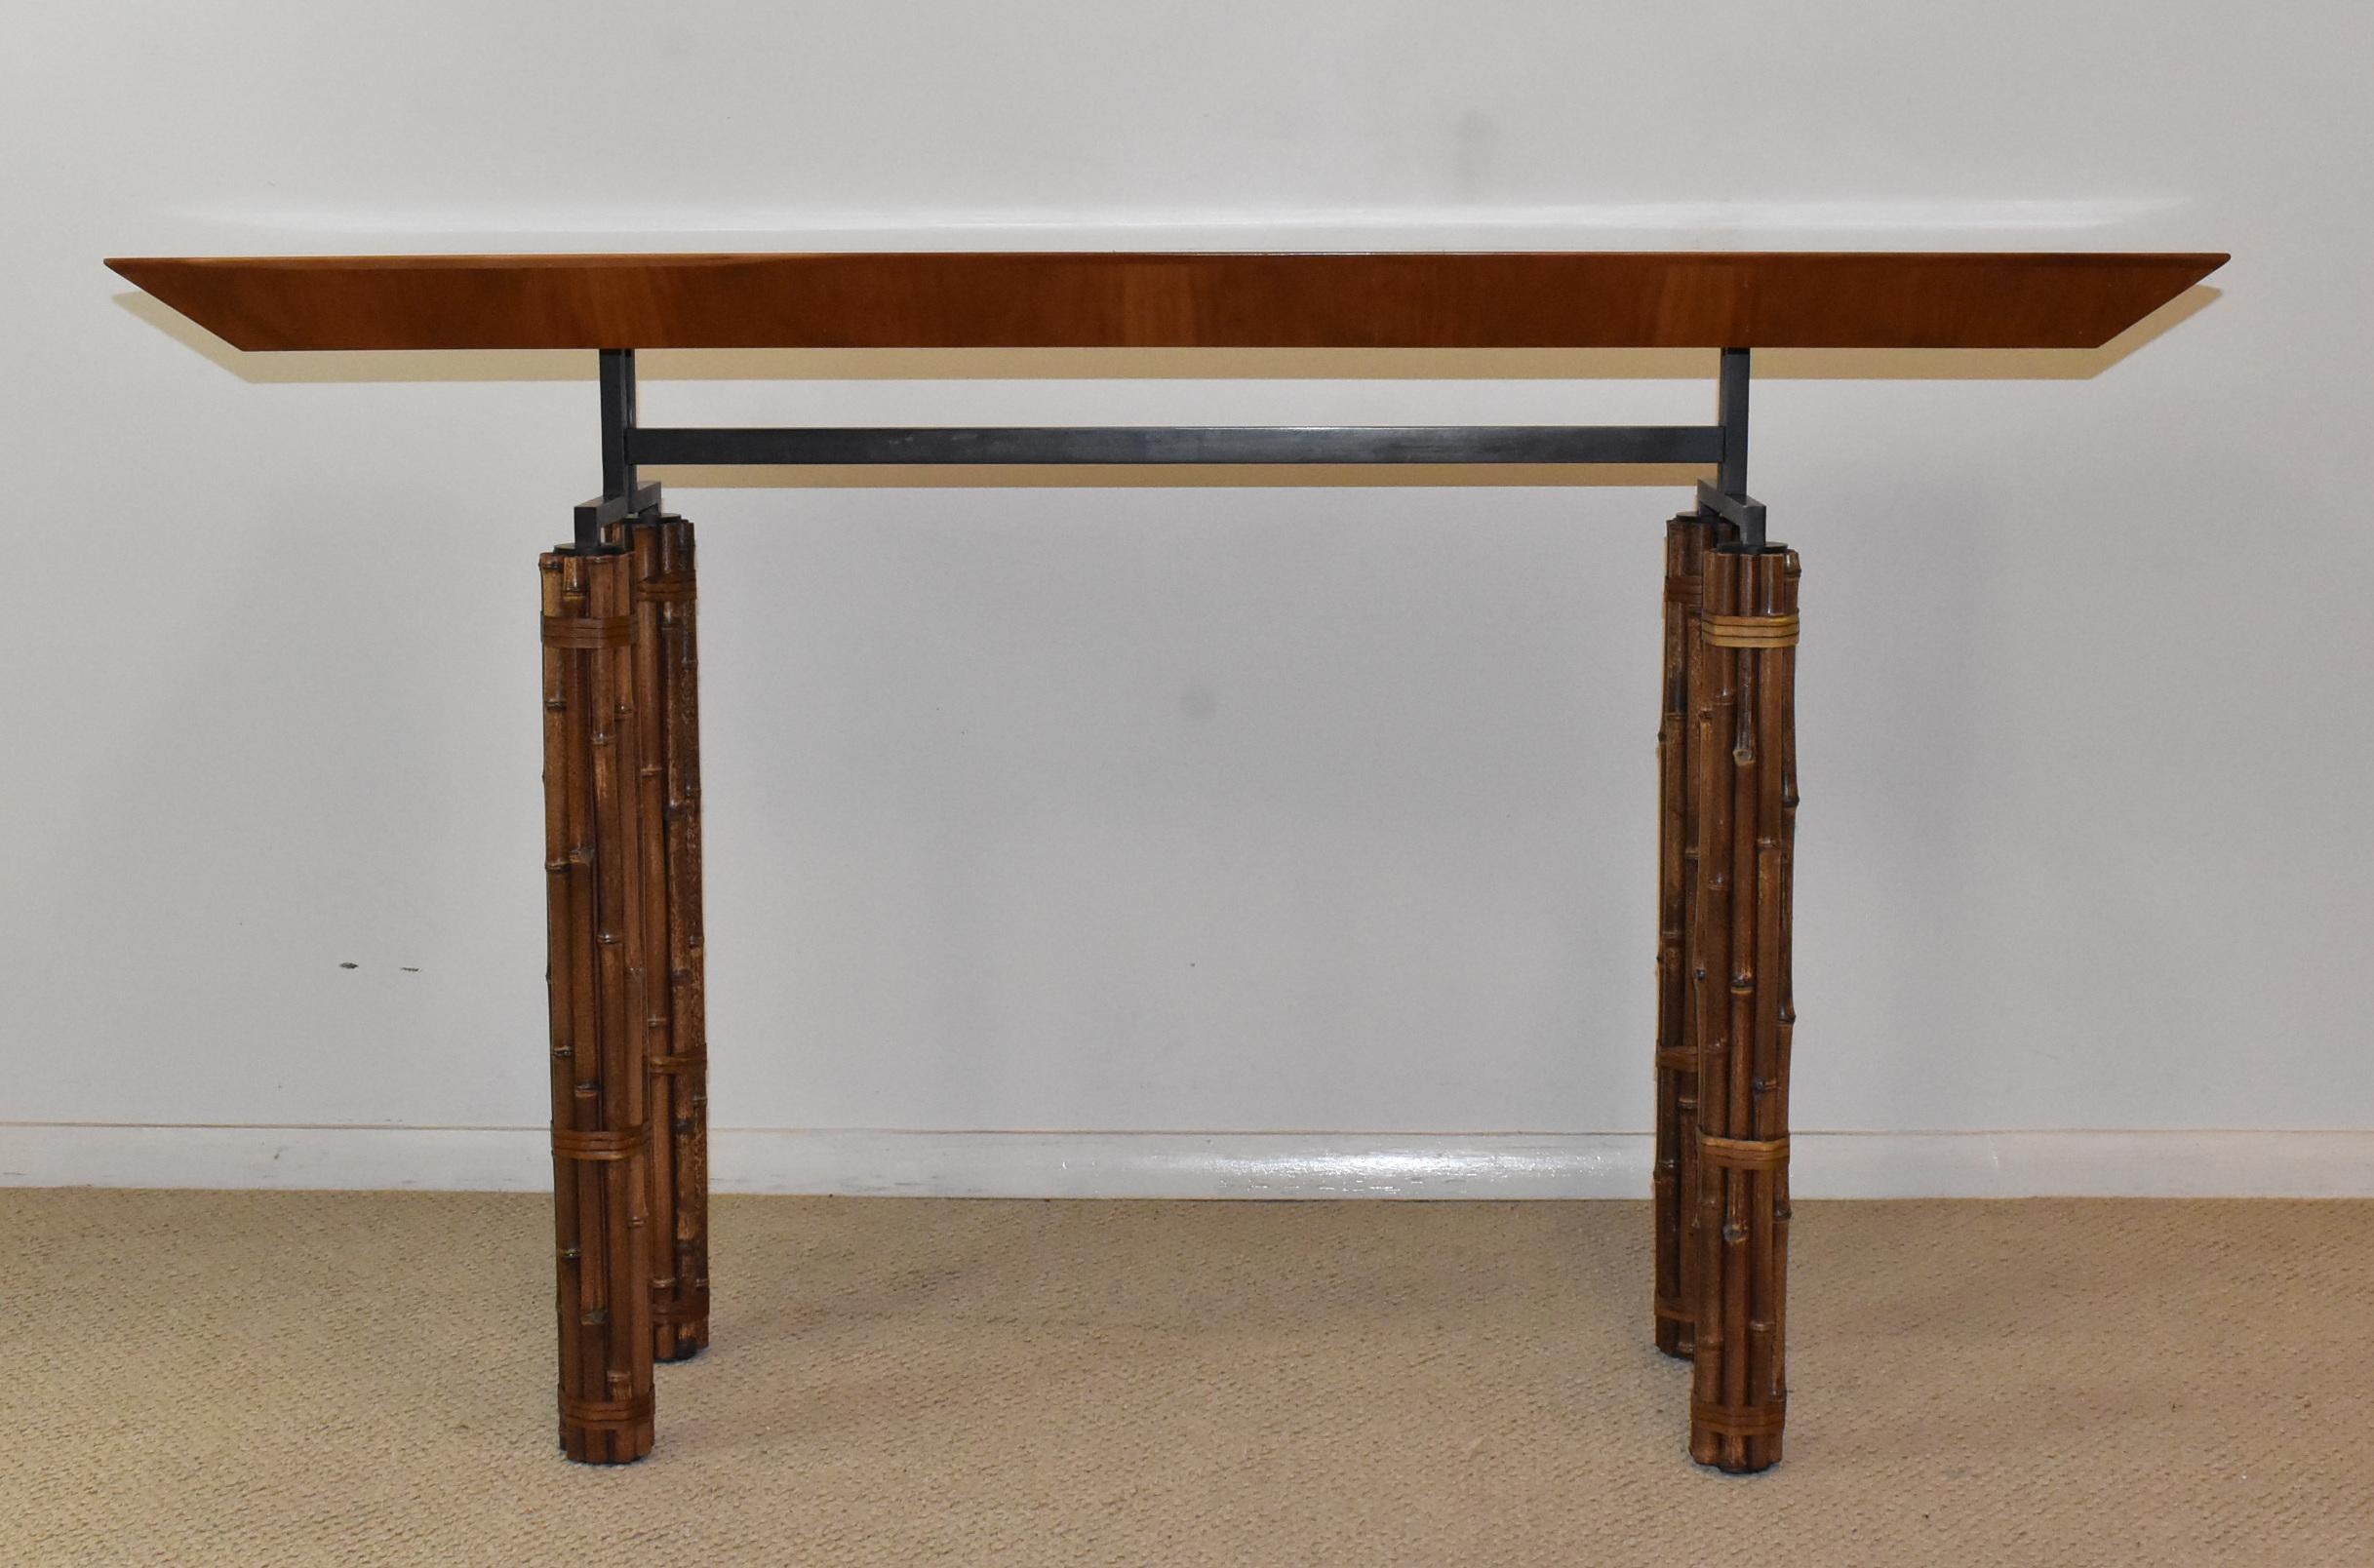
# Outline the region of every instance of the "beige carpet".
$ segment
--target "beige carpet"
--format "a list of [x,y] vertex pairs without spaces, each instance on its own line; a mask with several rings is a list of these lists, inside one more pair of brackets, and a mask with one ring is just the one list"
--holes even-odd
[[1757,1479],[1698,1471],[1682,1453],[1685,1372],[1645,1347],[1645,1210],[1638,1204],[1300,1204],[733,1199],[718,1204],[716,1347],[698,1361],[660,1369],[658,1452],[626,1470],[571,1468],[553,1451],[547,1208],[534,1196],[1,1192],[0,1558],[13,1563],[858,1564],[2374,1564],[2374,1203],[1804,1203],[1798,1209],[1788,1462]]

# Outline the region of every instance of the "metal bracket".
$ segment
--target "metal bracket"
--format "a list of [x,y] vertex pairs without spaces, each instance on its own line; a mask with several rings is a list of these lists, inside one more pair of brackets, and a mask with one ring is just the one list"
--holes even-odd
[[1765,547],[1765,506],[1749,496],[1725,494],[1714,485],[1701,481],[1697,487],[1697,505],[1702,512],[1711,513],[1732,522],[1739,529],[1739,548],[1746,553],[1761,553]]
[[637,484],[631,492],[595,498],[579,504],[574,509],[574,541],[567,549],[571,554],[591,555],[619,553],[625,546],[603,541],[603,532],[610,527],[657,508],[661,500],[661,485],[654,481]]
[[613,553],[624,546],[605,543],[603,533],[607,528],[660,505],[660,486],[639,482],[631,448],[636,425],[637,387],[634,351],[630,349],[599,350],[603,490],[600,497],[574,508],[573,553],[583,555]]
[[660,505],[660,487],[640,482],[638,464],[711,465],[1435,464],[1715,465],[1717,480],[1697,486],[1699,507],[1736,523],[1745,550],[1764,549],[1764,508],[1746,493],[1750,356],[1745,348],[1725,348],[1719,371],[1717,422],[1711,425],[887,428],[643,428],[638,423],[635,355],[631,349],[599,350],[603,490],[600,497],[575,508],[574,551],[590,555],[619,548],[604,541],[607,529]]

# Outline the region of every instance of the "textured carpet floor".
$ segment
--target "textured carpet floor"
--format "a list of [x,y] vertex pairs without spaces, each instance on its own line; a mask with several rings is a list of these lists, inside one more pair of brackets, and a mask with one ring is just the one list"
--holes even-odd
[[734,1198],[717,1205],[715,1348],[659,1373],[657,1453],[630,1470],[572,1468],[553,1450],[547,1206],[534,1196],[1,1192],[0,1560],[28,1563],[849,1564],[2366,1564],[2374,1561],[2374,1203],[1801,1203],[1795,1232],[1788,1461],[1750,1480],[1698,1471],[1682,1453],[1685,1371],[1645,1347],[1646,1214],[1640,1204],[1284,1204]]

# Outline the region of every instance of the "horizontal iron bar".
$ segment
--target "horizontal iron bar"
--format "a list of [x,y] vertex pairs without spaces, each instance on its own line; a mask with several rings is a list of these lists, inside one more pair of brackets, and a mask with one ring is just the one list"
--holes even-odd
[[578,505],[574,512],[574,549],[580,554],[603,553],[600,535],[602,529],[660,505],[661,488],[657,482],[639,482],[631,493],[595,498]]
[[1701,481],[1695,490],[1698,507],[1732,522],[1739,529],[1741,547],[1750,552],[1761,552],[1766,545],[1766,508],[1762,503],[1745,495],[1735,496],[1726,494],[1717,486]]
[[631,428],[627,433],[630,460],[637,465],[1064,464],[1342,464],[1396,463],[1711,464],[1723,455],[1721,426],[1225,426],[1211,427]]
[[631,494],[607,496],[582,503],[576,508],[578,514],[599,525],[606,525],[621,521],[659,504],[661,488],[657,482],[640,482]]

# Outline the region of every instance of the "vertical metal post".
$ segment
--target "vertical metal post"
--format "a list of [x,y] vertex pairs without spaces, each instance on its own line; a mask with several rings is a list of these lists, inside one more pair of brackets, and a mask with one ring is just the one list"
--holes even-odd
[[[1721,433],[1722,454],[1719,464],[1718,489],[1726,496],[1746,500],[1750,426],[1749,410],[1751,356],[1748,348],[1727,348],[1721,351],[1718,396],[1718,424]],[[1749,553],[1760,552],[1764,546],[1762,519],[1760,509],[1741,523],[1740,548]]]
[[599,351],[602,432],[603,489],[604,498],[629,496],[636,483],[635,469],[628,455],[628,434],[637,423],[635,355],[632,349],[613,349]]
[[[602,500],[622,503],[630,510],[637,484],[636,468],[629,454],[629,434],[637,423],[634,351],[630,349],[599,350],[599,381],[603,478]],[[574,544],[578,554],[593,554],[602,548],[600,520],[581,507],[577,515]]]
[[1718,422],[1722,434],[1722,453],[1719,468],[1718,484],[1725,494],[1744,498],[1746,492],[1749,427],[1749,391],[1751,356],[1747,348],[1727,348],[1721,351],[1718,397]]

